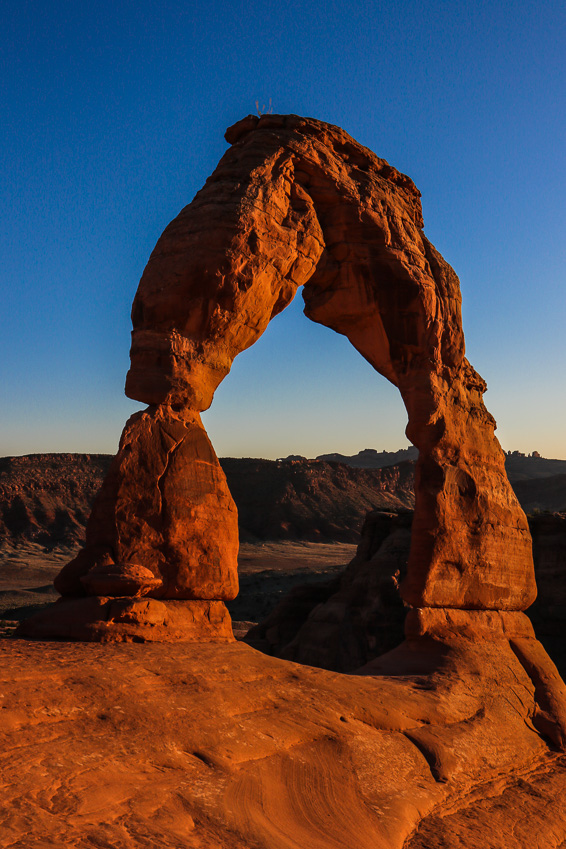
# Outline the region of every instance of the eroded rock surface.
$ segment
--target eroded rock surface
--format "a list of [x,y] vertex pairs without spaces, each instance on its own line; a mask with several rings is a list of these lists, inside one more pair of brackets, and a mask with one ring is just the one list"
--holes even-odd
[[[379,452],[367,449],[352,457],[336,454],[311,460],[300,457],[282,462],[250,458],[218,458],[237,507],[240,541],[287,539],[358,542],[361,527],[367,510],[395,511],[414,507],[414,463],[418,451]],[[84,541],[85,527],[93,502],[111,463],[111,455],[45,454],[0,458],[0,549],[34,542],[49,548],[70,546]],[[566,512],[566,480],[552,469],[566,467],[566,461],[507,455],[505,464],[508,477],[523,510]]]
[[[117,596],[138,594],[170,599],[230,599],[237,594],[237,558],[238,544],[237,511],[218,460],[197,413],[184,412],[182,416],[165,407],[156,407],[132,416],[125,428],[118,451],[96,499],[86,529],[86,547],[62,571],[54,583],[61,595],[107,594]],[[132,566],[145,568],[157,580],[143,591],[124,592],[123,586],[128,581]],[[105,585],[103,594],[96,591],[95,579],[111,570],[114,576],[115,589]]]
[[[372,511],[366,517],[356,555],[343,572],[324,582],[298,584],[244,637],[250,645],[270,655],[341,672],[351,672],[402,642],[407,608],[400,597],[399,586],[407,572],[411,540],[412,512],[398,514]],[[532,535],[536,579],[539,592],[536,602],[527,612],[539,638],[557,665],[562,675],[566,674],[566,650],[564,636],[566,625],[566,514],[555,513],[528,517]]]
[[509,614],[506,628],[499,613],[459,611],[459,615],[494,618],[486,640],[478,628],[472,637],[436,627],[434,638],[410,638],[402,651],[385,658],[399,673],[376,669],[357,676],[342,675],[265,657],[244,645],[34,643],[18,640],[0,640],[1,742],[0,843],[29,849],[102,846],[129,849],[153,845],[173,849],[249,849],[252,845],[277,849],[394,849],[410,846],[509,849],[559,849],[566,839],[563,799],[566,788],[566,765],[537,728],[535,686],[510,646],[511,633],[534,643],[521,614]]

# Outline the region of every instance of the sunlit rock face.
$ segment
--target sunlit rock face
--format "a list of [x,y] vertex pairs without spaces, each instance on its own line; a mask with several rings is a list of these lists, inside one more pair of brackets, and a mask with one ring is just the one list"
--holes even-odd
[[56,585],[64,595],[93,594],[98,582],[87,577],[93,568],[119,596],[129,584],[119,579],[120,568],[142,567],[150,573],[135,593],[166,599],[229,599],[237,592],[236,560],[238,543],[236,514],[221,468],[199,420],[199,412],[207,408],[236,355],[254,343],[302,285],[306,316],[346,336],[367,362],[399,388],[408,412],[407,436],[420,450],[416,473],[416,503],[409,568],[401,590],[406,603],[419,607],[521,610],[531,605],[536,593],[528,525],[505,475],[503,452],[494,436],[495,422],[483,405],[484,382],[465,359],[458,276],[424,236],[420,195],[413,182],[335,126],[296,116],[265,115],[245,118],[225,133],[231,146],[201,191],[165,230],[149,259],[134,300],[131,364],[126,383],[126,395],[151,405],[126,425],[119,452],[95,504],[88,527],[86,549],[61,573]]

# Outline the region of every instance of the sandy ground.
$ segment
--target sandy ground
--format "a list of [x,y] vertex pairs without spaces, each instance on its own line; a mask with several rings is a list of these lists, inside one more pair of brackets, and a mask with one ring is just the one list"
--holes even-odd
[[[242,544],[239,557],[240,591],[238,598],[228,605],[234,621],[260,622],[292,587],[302,583],[326,581],[340,573],[355,554],[356,545],[342,543],[328,544],[293,542],[268,542],[261,544]],[[77,549],[62,549],[46,552],[40,545],[29,544],[16,548],[0,549],[0,634],[10,634],[17,622],[59,597],[51,584],[53,579],[63,565],[74,556]]]

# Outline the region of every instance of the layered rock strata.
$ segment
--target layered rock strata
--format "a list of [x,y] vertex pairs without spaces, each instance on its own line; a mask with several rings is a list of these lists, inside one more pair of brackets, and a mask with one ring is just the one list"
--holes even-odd
[[158,598],[223,600],[236,592],[237,523],[222,471],[200,423],[199,412],[207,408],[236,355],[254,343],[302,285],[306,316],[346,336],[373,367],[399,388],[408,412],[407,435],[419,450],[411,556],[401,595],[412,606],[523,610],[536,595],[529,528],[505,474],[503,453],[494,435],[495,422],[481,402],[486,385],[465,358],[458,277],[424,235],[420,194],[411,180],[334,126],[295,116],[266,115],[259,119],[250,116],[226,131],[231,146],[202,190],[163,232],[142,276],[132,309],[133,334],[126,394],[151,406],[127,424],[119,452],[95,504],[88,526],[86,549],[61,573],[56,586],[64,595],[95,594],[100,575],[107,595],[126,596],[132,568],[148,569],[147,582],[134,593]]

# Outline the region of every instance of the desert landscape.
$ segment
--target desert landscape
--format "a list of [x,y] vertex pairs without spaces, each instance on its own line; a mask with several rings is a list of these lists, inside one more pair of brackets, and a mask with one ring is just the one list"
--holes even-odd
[[[240,546],[238,556],[239,594],[228,606],[238,637],[267,620],[255,634],[254,646],[279,656],[315,605],[328,600],[351,560],[355,557],[364,521],[370,512],[381,513],[388,545],[396,546],[395,570],[406,571],[410,545],[410,527],[414,505],[414,464],[417,454],[414,448],[393,453],[366,449],[355,456],[327,455],[313,459],[294,457],[275,461],[229,458],[219,459],[238,509]],[[86,521],[112,459],[111,455],[78,455],[54,454],[0,459],[0,630],[12,634],[19,621],[59,598],[52,582],[64,564],[75,556],[84,540]],[[566,674],[562,603],[566,541],[566,461],[508,452],[505,462],[507,474],[529,519],[539,597],[529,611],[537,633],[562,672]],[[275,609],[296,586],[304,601],[288,598],[284,632],[290,637],[284,645],[262,641]],[[385,622],[390,643],[402,642],[404,610],[393,605]],[[325,668],[334,668],[329,658],[317,658]],[[401,536],[394,524],[405,525]],[[314,655],[309,662],[318,665]]]
[[[229,148],[200,192],[165,229],[146,265],[132,308],[133,334],[125,394],[148,406],[128,418],[116,456],[76,454],[5,457],[0,462],[2,554],[2,838],[6,847],[193,847],[197,849],[411,849],[562,847],[566,842],[566,687],[561,677],[565,546],[564,461],[501,451],[483,396],[487,385],[465,357],[459,280],[424,233],[420,194],[413,181],[336,126],[310,118],[270,113],[242,119],[225,131]],[[416,449],[276,460],[218,458],[200,419],[237,356],[253,344],[301,288],[307,317],[346,337],[372,367],[399,389],[408,417],[406,433]]]
[[[456,683],[441,680],[437,670],[432,684],[425,668],[410,677],[416,690],[392,701],[410,717],[392,716],[382,763],[383,690],[351,689],[352,676],[318,678],[312,666],[256,662],[243,643],[223,647],[218,669],[218,648],[194,645],[33,643],[12,639],[19,620],[56,598],[51,581],[77,548],[3,538],[0,598],[3,636],[19,647],[5,655],[3,735],[14,740],[26,728],[26,744],[5,750],[3,769],[14,789],[4,795],[3,833],[9,846],[402,846],[401,837],[418,827],[408,846],[475,846],[497,824],[492,840],[481,845],[513,846],[537,836],[534,846],[560,845],[556,839],[566,827],[562,820],[563,764],[561,758],[535,758],[527,769],[501,776],[507,756],[498,739],[486,774],[486,755],[476,767],[481,781],[462,775],[448,787],[426,778],[429,765],[409,744],[398,749],[402,729],[424,726],[416,714],[419,689],[427,679],[420,711],[428,701],[446,701]],[[356,663],[356,651],[343,638],[336,597],[344,567],[356,548],[351,543],[313,543],[288,539],[243,544],[239,547],[240,595],[230,605],[241,641],[251,624],[241,619],[267,619],[250,642],[256,651],[283,654],[316,605],[322,605],[317,617],[290,650],[307,654],[307,661],[331,669],[344,655]],[[537,565],[540,610],[535,630],[555,660],[566,671],[563,645],[565,518],[551,515],[530,518],[535,540],[543,538],[547,556]],[[398,644],[403,638],[404,610],[397,596],[372,606],[379,607],[380,625],[368,634],[364,607],[365,645],[383,633]],[[389,574],[406,566],[409,548],[407,516],[401,513],[401,528],[391,528],[383,543]],[[62,466],[74,471],[68,457],[48,458],[58,465],[57,486],[66,489]],[[328,625],[340,626],[343,649],[328,644]],[[239,788],[225,798],[221,787],[236,768]],[[248,760],[257,758],[260,745],[263,771],[258,775]],[[400,524],[394,513],[376,512],[382,522]],[[52,499],[54,494],[30,488],[38,500]],[[252,747],[238,755],[235,745]],[[283,805],[279,793],[288,787]]]

